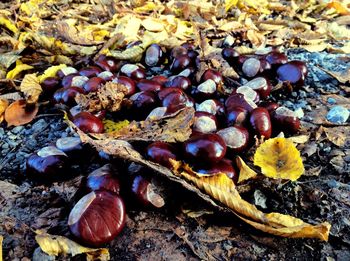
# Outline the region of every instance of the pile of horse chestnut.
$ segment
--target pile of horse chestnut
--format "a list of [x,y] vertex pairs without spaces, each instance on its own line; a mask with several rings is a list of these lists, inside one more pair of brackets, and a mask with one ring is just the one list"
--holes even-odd
[[[71,120],[78,128],[87,133],[104,133],[103,119],[107,117],[116,121],[123,120],[155,120],[174,113],[186,107],[193,107],[195,111],[191,137],[181,144],[172,144],[159,141],[139,146],[147,159],[171,169],[172,165],[170,159],[181,160],[189,164],[197,173],[210,175],[220,172],[224,173],[236,183],[238,179],[238,172],[233,162],[235,155],[246,152],[255,142],[256,137],[268,139],[282,131],[288,134],[296,133],[300,126],[300,121],[291,110],[278,104],[270,94],[273,86],[279,82],[287,83],[297,88],[302,85],[307,74],[307,67],[303,61],[289,61],[284,53],[273,51],[263,55],[241,55],[231,46],[223,45],[222,56],[240,75],[240,85],[230,86],[232,82],[222,76],[220,72],[209,68],[197,76],[200,63],[199,49],[189,42],[168,50],[156,44],[150,45],[145,51],[141,62],[136,64],[118,60],[110,56],[101,55],[94,61],[83,60],[72,67],[61,68],[55,77],[46,78],[42,83],[43,95],[55,103],[64,105],[69,108]],[[119,193],[119,182],[104,170],[99,173],[88,176],[86,187],[91,191],[77,203],[71,212],[68,223],[73,234],[89,245],[100,245],[109,241],[119,233],[125,222],[125,207]],[[64,172],[69,153],[77,149],[77,142],[73,139],[68,142],[60,142],[41,150],[29,157],[27,164],[28,171],[42,175],[56,176],[58,172]],[[119,112],[91,111],[81,111],[74,98],[79,94],[86,94],[97,91],[108,81],[124,85],[127,89],[122,108]],[[138,180],[133,186],[133,191],[142,197],[148,182]],[[129,48],[140,43],[136,42],[126,46]]]

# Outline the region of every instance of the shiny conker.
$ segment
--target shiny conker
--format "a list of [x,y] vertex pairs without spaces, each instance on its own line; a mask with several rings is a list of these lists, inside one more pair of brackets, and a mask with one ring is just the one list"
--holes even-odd
[[206,112],[195,112],[194,122],[192,127],[195,132],[200,133],[211,133],[216,132],[216,131],[218,127],[218,123],[216,118],[213,114]]
[[179,88],[185,90],[189,89],[191,87],[191,83],[190,79],[184,76],[176,76],[164,83],[164,86],[168,88],[170,87],[175,88]]
[[164,166],[170,169],[172,169],[172,163],[171,165],[170,159],[176,160],[177,158],[176,154],[175,153],[175,148],[171,145],[167,143],[163,142],[153,142],[147,147],[146,152],[146,157],[152,161],[159,164]]
[[81,130],[86,133],[102,133],[104,130],[104,126],[102,122],[99,118],[88,112],[81,112],[79,113],[73,117],[73,123]]
[[157,44],[151,44],[146,50],[144,57],[144,61],[146,65],[150,67],[157,66],[158,66],[163,62],[164,58],[164,54],[162,48]]
[[118,83],[123,85],[127,87],[128,91],[127,96],[131,96],[131,95],[135,94],[136,90],[136,86],[134,80],[131,79],[131,78],[124,76],[118,76],[111,81],[114,83]]
[[156,188],[153,184],[146,179],[139,175],[138,175],[136,176],[135,176],[132,182],[131,189],[137,201],[146,207],[151,206],[158,208],[159,208],[163,207],[165,203],[163,197],[157,193]]
[[247,83],[243,85],[252,89],[258,93],[261,99],[266,99],[269,95],[271,91],[272,87],[270,81],[263,77],[257,77]]
[[138,80],[146,78],[146,75],[145,70],[134,64],[126,64],[121,67],[120,72],[121,73],[126,76],[133,79],[134,80]]
[[255,134],[257,134],[259,138],[260,137],[264,136],[266,138],[264,139],[269,139],[271,137],[272,131],[272,127],[270,117],[268,110],[262,107],[258,107],[253,110],[250,115],[250,125],[252,128]]
[[284,132],[294,134],[292,133],[296,133],[299,130],[300,126],[300,122],[299,118],[296,117],[294,112],[291,110],[283,106],[278,108],[271,112],[271,117],[274,128],[275,128]]
[[219,135],[215,134],[200,134],[195,136],[184,142],[184,157],[189,160],[195,162],[201,161],[210,163],[214,163],[219,161],[225,156],[226,152],[226,146],[225,142]]
[[96,66],[88,66],[90,67],[85,67],[79,70],[79,73],[80,75],[88,77],[88,78],[95,77],[100,73],[102,72],[102,69]]
[[101,78],[97,77],[93,77],[89,79],[83,86],[84,91],[88,93],[91,92],[96,92],[105,82],[105,80]]
[[122,199],[118,195],[105,191],[92,191],[79,200],[70,212],[68,220],[68,225],[72,234],[83,243],[91,246],[98,247],[110,242],[121,232],[125,224],[126,217],[124,204]]
[[121,193],[120,192],[120,182],[118,178],[116,177],[111,165],[107,164],[91,172],[88,176],[86,180],[85,187],[90,191],[88,192],[93,191],[102,190],[117,194]]
[[162,89],[162,85],[161,85],[155,81],[147,79],[140,79],[136,85],[136,87],[141,91],[146,91],[157,92],[161,90]]
[[228,149],[234,153],[239,153],[244,151],[247,147],[249,143],[249,133],[247,129],[241,126],[231,126],[233,127],[228,127],[220,130],[217,133],[224,141]]
[[225,158],[216,163],[205,165],[200,165],[198,168],[194,167],[194,171],[195,171],[200,174],[209,175],[214,175],[218,173],[223,173],[225,174],[236,183],[237,183],[238,179],[238,174],[234,167],[233,166],[231,161]]
[[78,69],[77,71],[74,67],[64,67],[57,71],[56,76],[62,79],[64,77],[70,74],[73,74],[78,73]]
[[76,105],[75,98],[79,93],[83,94],[84,92],[85,91],[81,88],[77,87],[72,87],[68,88],[61,88],[56,91],[53,96],[53,98],[56,103],[61,103],[70,106]]

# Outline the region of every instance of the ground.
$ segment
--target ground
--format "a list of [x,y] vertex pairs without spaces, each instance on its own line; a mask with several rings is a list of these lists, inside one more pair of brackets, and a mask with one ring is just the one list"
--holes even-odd
[[[242,195],[245,199],[259,206],[261,210],[268,212],[274,211],[292,215],[310,223],[330,222],[332,226],[329,241],[324,243],[313,239],[289,239],[272,236],[258,231],[244,223],[231,214],[223,213],[205,204],[200,198],[176,184],[154,175],[161,187],[166,188],[166,206],[159,210],[143,208],[136,205],[128,206],[126,229],[108,246],[112,260],[312,260],[350,260],[350,188],[349,184],[350,154],[349,141],[339,147],[332,143],[315,122],[321,115],[314,116],[314,111],[321,108],[317,101],[326,97],[345,98],[349,95],[349,87],[339,88],[338,81],[323,71],[319,67],[333,71],[342,71],[350,60],[349,56],[324,53],[309,53],[302,50],[290,50],[288,54],[290,59],[298,59],[306,61],[309,67],[309,74],[305,86],[289,95],[280,97],[280,102],[293,109],[302,108],[305,115],[303,119],[311,135],[306,143],[298,145],[303,157],[306,173],[296,182],[275,183],[266,179],[262,179],[252,184],[253,189]],[[35,242],[33,229],[45,229],[51,234],[70,236],[67,226],[67,217],[74,201],[74,195],[77,190],[81,177],[104,163],[95,153],[92,160],[72,167],[77,178],[47,186],[35,184],[25,176],[25,159],[29,154],[60,137],[74,135],[62,120],[62,114],[55,109],[44,106],[33,122],[24,126],[7,128],[4,123],[0,129],[0,150],[2,156],[0,160],[0,234],[4,236],[3,255],[5,260],[54,260],[42,253]],[[124,166],[128,163],[117,161]],[[76,261],[84,257],[75,257]]]

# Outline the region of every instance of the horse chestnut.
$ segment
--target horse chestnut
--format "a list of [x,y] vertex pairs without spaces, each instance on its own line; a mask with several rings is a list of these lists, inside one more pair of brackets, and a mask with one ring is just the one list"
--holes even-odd
[[134,81],[130,78],[125,76],[118,76],[111,81],[114,83],[118,83],[123,85],[127,87],[128,91],[129,92],[125,95],[129,96],[135,94],[136,90],[136,86]]
[[269,95],[271,91],[272,87],[270,81],[263,77],[257,77],[245,84],[243,85],[252,89],[258,93],[261,99],[266,99]]
[[251,112],[250,117],[250,124],[255,133],[260,137],[264,136],[266,138],[264,139],[269,139],[271,137],[272,129],[270,117],[268,110],[262,107],[258,107]]
[[146,65],[150,67],[157,66],[158,66],[163,62],[164,58],[164,54],[162,48],[157,44],[151,44],[146,50],[144,57],[144,61]]
[[191,85],[191,82],[187,77],[183,76],[176,76],[171,79],[170,79],[166,82],[165,82],[164,86],[168,88],[170,87],[175,88],[179,88],[185,90],[189,89]]
[[119,194],[120,190],[120,182],[115,176],[113,173],[112,167],[110,164],[106,164],[90,173],[86,180],[85,188],[86,187],[89,191],[94,191],[101,190],[108,191],[112,193]]
[[118,195],[105,191],[92,191],[78,201],[69,214],[68,223],[71,233],[83,243],[91,246],[98,247],[112,241],[122,230],[125,224],[125,207],[122,199]]
[[146,150],[146,154],[147,158],[154,162],[155,162],[166,167],[170,169],[172,169],[172,165],[170,161],[170,159],[176,160],[177,158],[175,152],[175,148],[171,145],[167,143],[163,142],[153,142],[148,146]]
[[102,122],[99,118],[88,112],[81,112],[79,113],[73,117],[73,123],[80,129],[84,132],[87,133],[101,133],[104,131],[104,127]]
[[291,133],[291,134],[295,133],[299,130],[300,126],[300,120],[295,116],[294,112],[283,106],[278,108],[271,113],[271,117],[273,125],[276,129],[278,129],[287,133]]
[[198,168],[194,167],[194,171],[195,171],[200,174],[209,175],[214,175],[218,173],[223,173],[225,174],[236,183],[237,183],[238,179],[238,174],[236,170],[234,168],[231,161],[225,158],[219,161],[219,162],[207,165],[199,166]]
[[195,112],[195,116],[193,125],[193,129],[195,132],[202,133],[209,133],[216,132],[216,131],[218,127],[218,123],[216,118],[214,115],[207,112]]
[[85,67],[79,70],[79,73],[80,75],[88,77],[88,78],[95,77],[100,73],[102,72],[102,69],[96,66],[88,66],[90,67]]
[[64,67],[57,71],[56,76],[62,79],[64,77],[70,74],[73,74],[78,73],[78,69],[77,71],[74,67]]
[[134,80],[138,80],[146,78],[146,75],[145,70],[134,64],[126,64],[122,66],[120,70],[120,73]]
[[219,161],[225,156],[226,150],[226,146],[225,142],[219,135],[215,134],[200,134],[195,136],[184,142],[184,153],[185,159],[195,162],[201,161],[210,163],[214,163]]
[[161,85],[155,81],[147,79],[140,79],[136,85],[137,87],[140,91],[146,91],[157,92],[161,90],[162,89],[162,85]]
[[235,153],[239,153],[243,151],[247,148],[249,141],[249,134],[248,130],[243,127],[239,126],[232,126],[221,130],[217,132],[217,133],[224,141],[227,147],[231,151]]
[[140,203],[145,207],[152,206],[159,208],[163,207],[165,203],[163,197],[156,192],[156,187],[150,182],[146,179],[141,176],[137,175],[138,176],[135,176],[132,182],[131,189],[137,200]]
[[278,80],[285,82],[288,82],[293,85],[300,86],[304,83],[305,75],[303,69],[300,65],[293,63],[288,62],[280,66],[277,70],[277,76]]
[[81,88],[75,87],[71,87],[69,88],[61,88],[56,91],[53,96],[53,98],[56,103],[61,103],[70,106],[76,105],[75,98],[79,93],[84,93],[84,90]]
[[248,118],[248,110],[244,109],[246,108],[240,107],[239,106],[237,107],[232,108],[227,112],[226,117],[226,121],[228,126],[232,126],[236,125],[238,126],[242,126],[246,125]]
[[83,86],[83,88],[87,93],[92,92],[96,92],[105,82],[105,80],[101,78],[97,77],[91,77]]

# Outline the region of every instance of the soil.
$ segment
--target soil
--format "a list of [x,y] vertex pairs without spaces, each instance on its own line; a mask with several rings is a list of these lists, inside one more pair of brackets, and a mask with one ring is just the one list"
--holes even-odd
[[[332,226],[329,241],[325,243],[311,239],[289,239],[272,236],[258,231],[243,223],[232,215],[220,212],[205,204],[199,197],[176,184],[152,174],[150,174],[166,192],[166,206],[160,209],[145,208],[133,203],[127,204],[127,224],[123,232],[108,246],[112,260],[306,260],[350,260],[350,189],[349,180],[350,149],[349,142],[340,147],[333,144],[320,130],[321,125],[313,124],[315,120],[314,110],[319,108],[315,101],[331,95],[336,98],[350,96],[346,89],[339,88],[338,82],[318,67],[338,72],[344,69],[349,57],[324,53],[309,53],[299,50],[292,50],[288,52],[290,59],[299,59],[307,61],[309,66],[309,73],[305,86],[288,96],[282,95],[278,98],[281,103],[295,110],[301,108],[304,113],[304,132],[311,134],[307,142],[298,146],[303,156],[306,173],[296,182],[275,183],[265,179],[253,183],[251,192],[243,193],[243,197],[266,212],[279,212],[292,215],[310,223],[329,221]],[[34,229],[46,229],[48,233],[71,237],[67,225],[67,218],[74,203],[78,199],[77,192],[82,177],[105,163],[95,152],[79,164],[75,164],[71,167],[72,179],[50,185],[41,185],[34,182],[26,176],[25,159],[29,154],[61,137],[74,135],[64,122],[60,111],[43,106],[36,119],[31,123],[21,127],[9,128],[2,125],[0,129],[0,225],[0,235],[4,235],[3,250],[4,260],[55,260],[40,251],[35,241]],[[112,161],[124,172],[129,162]],[[83,260],[84,256],[76,256],[73,260]],[[133,200],[125,193],[125,200]],[[345,126],[334,126],[339,129]]]

